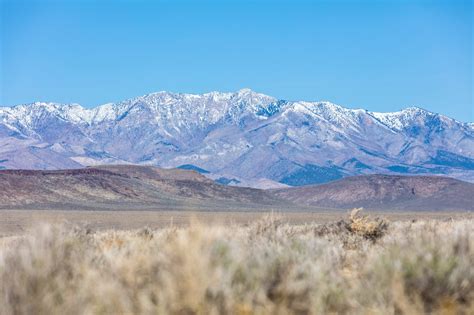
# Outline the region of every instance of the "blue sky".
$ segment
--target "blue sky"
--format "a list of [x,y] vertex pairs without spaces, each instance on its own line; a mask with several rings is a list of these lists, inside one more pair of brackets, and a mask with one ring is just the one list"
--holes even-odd
[[392,111],[414,105],[445,114],[463,121],[474,121],[473,86],[473,10],[471,1],[388,1],[264,1],[88,1],[45,1],[1,0],[1,20],[0,105],[7,106],[38,101],[75,102],[90,107],[162,90],[196,93],[212,91],[233,91],[245,87],[283,99],[296,100],[327,100],[349,107],[355,107],[378,111]]

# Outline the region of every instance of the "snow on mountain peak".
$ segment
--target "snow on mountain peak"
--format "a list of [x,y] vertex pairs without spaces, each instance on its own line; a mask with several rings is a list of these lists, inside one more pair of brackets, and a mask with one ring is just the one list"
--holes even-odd
[[[30,126],[34,119],[47,113],[75,123],[96,124],[105,121],[113,121],[134,111],[138,112],[149,111],[151,116],[158,120],[165,119],[180,119],[192,121],[194,119],[211,124],[226,116],[233,121],[239,120],[242,115],[251,114],[264,117],[268,117],[289,106],[296,111],[308,111],[327,120],[342,126],[348,123],[353,124],[362,114],[369,114],[383,124],[392,129],[400,130],[417,120],[438,115],[417,107],[409,107],[397,112],[380,113],[357,109],[349,109],[327,101],[313,102],[301,102],[283,101],[267,95],[255,92],[247,87],[234,92],[223,93],[215,91],[202,94],[189,94],[160,91],[133,98],[117,103],[109,103],[90,109],[86,109],[77,104],[62,104],[50,102],[36,102],[29,104],[0,108],[0,116],[3,121],[10,120],[16,120]],[[473,126],[464,124],[470,128]]]
[[276,99],[270,96],[260,93],[254,91],[248,88],[243,88],[232,94],[236,94],[240,97],[248,97],[262,99],[269,99],[276,100]]
[[412,106],[399,111],[393,112],[384,112],[386,113],[378,112],[370,112],[370,114],[382,123],[391,129],[400,130],[410,125],[417,121],[420,123],[429,116],[433,116],[438,115],[433,113],[419,107]]
[[184,164],[192,164],[216,174],[227,174],[247,180],[266,178],[283,183],[315,183],[325,178],[333,179],[348,175],[369,172],[431,172],[450,172],[474,175],[474,124],[459,122],[414,106],[392,113],[371,112],[361,109],[349,109],[330,102],[312,102],[280,100],[248,89],[242,89],[235,92],[212,92],[201,94],[174,93],[162,91],[88,109],[76,104],[65,104],[38,102],[27,105],[0,108],[0,146],[2,154],[0,167],[66,167],[99,163],[145,163],[166,167],[174,167]]
[[239,90],[238,89],[237,94],[244,94],[255,93],[254,91],[249,88],[243,88]]

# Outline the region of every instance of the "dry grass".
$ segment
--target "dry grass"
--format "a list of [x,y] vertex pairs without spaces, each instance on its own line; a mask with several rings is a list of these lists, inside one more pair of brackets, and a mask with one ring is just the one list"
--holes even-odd
[[372,219],[370,216],[361,214],[363,208],[356,208],[351,211],[349,218],[350,222],[349,221],[348,227],[351,232],[355,233],[373,241],[374,241],[382,237],[386,232],[388,228],[388,221],[382,218],[377,217]]
[[65,225],[45,225],[26,235],[0,239],[0,314],[7,314],[280,314],[413,314],[428,313],[451,314],[474,314],[474,220],[425,221],[392,223],[363,216],[357,211],[346,221],[324,224],[289,225],[277,217],[270,217],[248,225],[208,226],[195,223],[188,227],[170,227],[156,230],[144,229],[133,231],[107,231],[97,232]]

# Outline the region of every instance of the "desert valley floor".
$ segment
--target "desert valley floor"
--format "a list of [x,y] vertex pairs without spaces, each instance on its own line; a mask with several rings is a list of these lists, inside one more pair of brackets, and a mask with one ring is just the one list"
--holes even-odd
[[[207,225],[225,225],[232,224],[245,225],[267,216],[275,216],[291,224],[303,224],[336,222],[347,217],[349,210],[319,210],[311,212],[285,211],[264,212],[248,211],[215,211],[211,212],[205,211],[142,211],[138,210],[130,211],[88,211],[66,210],[0,210],[0,237],[5,236],[23,234],[39,224],[64,224],[76,225],[94,230],[130,230],[148,227],[153,229],[174,226],[182,227],[197,222]],[[445,221],[460,219],[474,219],[474,213],[459,211],[455,212],[447,211],[425,211],[421,212],[407,211],[388,212],[384,211],[365,211],[371,215],[383,217],[391,221],[407,221],[431,219]]]

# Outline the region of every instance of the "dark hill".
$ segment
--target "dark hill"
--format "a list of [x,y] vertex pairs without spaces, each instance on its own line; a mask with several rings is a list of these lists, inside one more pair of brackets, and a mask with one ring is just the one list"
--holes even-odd
[[283,202],[273,195],[265,191],[251,188],[231,187],[218,184],[195,171],[176,169],[161,169],[147,166],[117,165],[109,166],[91,167],[80,169],[50,171],[28,170],[0,170],[0,208],[7,209],[41,208],[80,209],[112,209],[214,210],[265,208]]
[[344,208],[363,207],[368,209],[387,210],[474,210],[474,184],[469,183],[446,177],[428,176],[368,175],[345,178],[325,184],[272,190],[276,196],[295,203],[320,207],[337,208]]
[[380,210],[474,210],[474,184],[464,182],[450,178],[430,176],[409,176],[373,175],[349,177],[326,184],[270,190],[265,190],[221,185],[193,170],[173,169],[161,169],[149,166],[120,165],[53,171],[27,170],[0,170],[0,209],[66,209],[80,210],[84,209],[97,210],[103,209],[110,210],[185,210],[218,211],[234,210],[239,211],[289,211],[300,210],[309,211],[323,208],[346,209],[357,207]]

